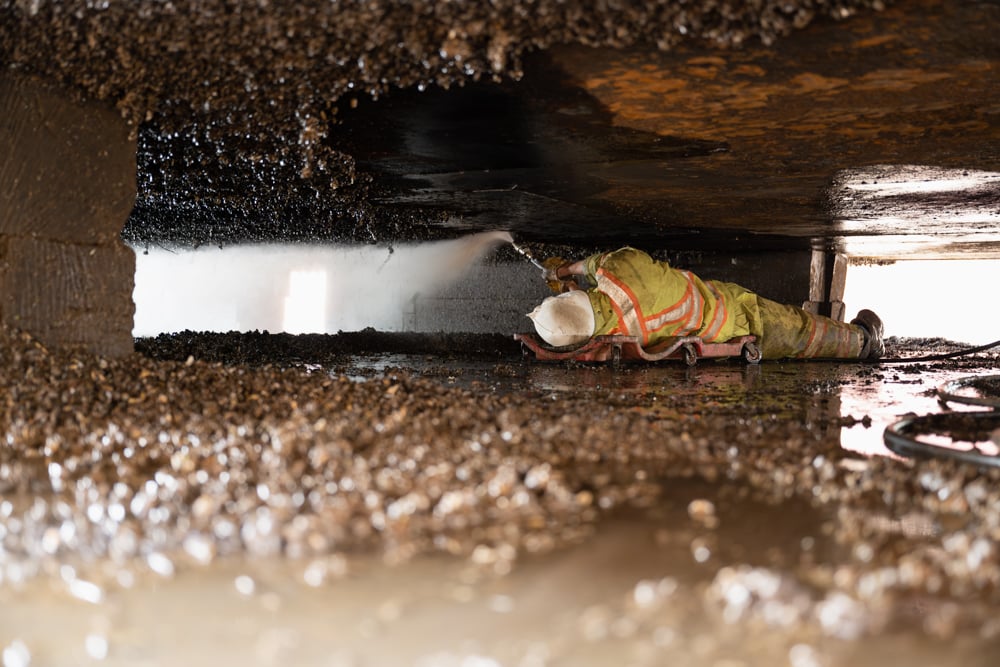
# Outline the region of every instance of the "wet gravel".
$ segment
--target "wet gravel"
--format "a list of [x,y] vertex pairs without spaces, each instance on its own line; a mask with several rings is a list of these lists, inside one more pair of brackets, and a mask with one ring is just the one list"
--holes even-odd
[[520,344],[510,336],[498,334],[472,334],[450,333],[426,334],[390,333],[367,329],[357,332],[342,332],[336,335],[314,334],[293,334],[260,332],[237,333],[183,332],[136,339],[136,350],[151,359],[185,361],[192,356],[200,360],[230,364],[265,365],[321,364],[326,365],[341,363],[356,355],[425,355],[438,360],[459,356],[465,359],[496,360],[508,359],[520,352]]
[[[224,363],[200,360],[193,352],[183,361],[164,361],[137,354],[117,361],[45,347],[25,334],[3,331],[0,361],[0,586],[15,586],[39,577],[62,581],[73,596],[88,600],[149,573],[165,577],[221,559],[282,557],[297,559],[313,582],[342,573],[345,554],[375,554],[392,564],[435,552],[463,557],[503,576],[522,558],[585,541],[604,517],[626,508],[654,507],[672,480],[698,477],[726,494],[769,504],[808,503],[831,517],[821,528],[841,554],[790,553],[779,570],[737,560],[718,570],[704,600],[728,622],[812,628],[823,635],[859,637],[905,622],[915,599],[934,598],[946,611],[922,619],[921,631],[940,638],[965,633],[992,638],[1000,627],[984,622],[997,609],[1000,578],[1000,473],[950,462],[859,458],[838,447],[839,414],[811,413],[779,398],[774,408],[744,410],[710,391],[679,393],[666,412],[656,407],[671,392],[625,391],[586,384],[564,390],[499,391],[487,382],[460,383],[403,366],[365,377],[329,374],[318,365]],[[821,398],[847,381],[875,384],[900,380],[902,369],[826,364],[825,380],[792,378],[787,390]],[[695,561],[714,552],[718,500],[699,498],[685,510],[703,532],[690,546]],[[996,368],[996,354],[944,362],[961,372]],[[926,352],[926,345],[895,340],[895,353]],[[519,373],[512,360],[493,367],[498,376]]]

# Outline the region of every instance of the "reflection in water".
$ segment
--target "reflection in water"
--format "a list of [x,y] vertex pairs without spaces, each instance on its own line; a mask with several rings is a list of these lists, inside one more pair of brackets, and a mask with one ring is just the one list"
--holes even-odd
[[[931,389],[968,372],[924,365],[918,369],[899,366],[882,368],[849,363],[795,362],[749,365],[733,362],[700,364],[692,368],[673,363],[650,366],[628,366],[616,372],[604,365],[572,367],[561,364],[533,364],[522,377],[510,380],[509,390],[536,390],[551,394],[603,393],[618,398],[622,408],[639,411],[653,418],[679,420],[706,415],[732,416],[733,420],[761,419],[802,424],[815,439],[829,441],[847,451],[866,456],[898,457],[887,448],[882,437],[886,427],[908,414],[938,413],[943,409]],[[982,408],[957,404],[949,408],[972,411]],[[983,369],[979,374],[988,376],[991,369]]]
[[187,250],[151,249],[137,252],[135,298],[136,308],[134,334],[140,337],[185,330],[225,332],[261,330],[296,333],[333,333],[373,327],[382,331],[405,331],[417,297],[432,295],[460,280],[493,247],[512,240],[508,232],[487,232],[449,241],[389,247],[368,246],[356,247],[301,245],[255,245]]
[[970,452],[976,451],[988,456],[997,456],[1000,452],[1000,447],[995,443],[991,441],[981,441],[973,442],[961,440],[956,440],[951,437],[946,435],[930,434],[923,434],[918,437],[920,442],[932,446]]
[[[652,419],[687,420],[709,416],[730,417],[736,424],[783,423],[802,425],[815,446],[821,442],[861,455],[899,458],[884,445],[883,434],[886,427],[908,414],[938,413],[942,409],[932,388],[968,375],[970,371],[930,365],[881,367],[851,363],[804,362],[769,362],[750,366],[737,361],[700,363],[692,368],[673,362],[654,364],[627,364],[617,370],[605,364],[529,363],[498,366],[492,362],[442,361],[404,355],[391,355],[370,359],[356,358],[349,366],[329,369],[334,374],[363,370],[370,376],[405,368],[425,378],[441,378],[450,385],[468,387],[482,383],[499,393],[535,393],[545,400],[582,399],[617,405],[617,409],[639,412]],[[948,409],[975,410],[982,408],[957,404]],[[988,368],[975,373],[984,377],[991,376]],[[788,444],[776,439],[772,446],[783,447]]]

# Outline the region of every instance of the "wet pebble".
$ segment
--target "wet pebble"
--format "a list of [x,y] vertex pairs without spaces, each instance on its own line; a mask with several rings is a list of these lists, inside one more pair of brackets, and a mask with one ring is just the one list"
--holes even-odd
[[689,516],[694,520],[709,528],[716,528],[719,522],[714,503],[705,499],[697,499],[690,502],[687,509]]
[[108,656],[109,650],[109,642],[105,636],[98,634],[89,634],[85,637],[84,644],[85,650],[88,656],[92,659],[98,661],[104,660]]
[[[798,423],[706,410],[696,422],[650,418],[639,411],[612,409],[586,392],[569,392],[557,401],[471,389],[404,375],[356,380],[291,368],[157,361],[137,355],[114,362],[68,351],[50,351],[26,336],[2,330],[0,378],[0,586],[14,585],[56,573],[69,595],[97,605],[114,586],[129,586],[149,571],[164,578],[229,557],[301,557],[303,583],[317,587],[346,575],[348,553],[376,553],[395,564],[434,551],[462,558],[478,576],[503,576],[525,556],[583,542],[607,511],[656,507],[663,491],[659,481],[675,475],[717,480],[717,486],[779,503],[795,498],[823,508],[829,520],[797,543],[808,555],[795,574],[725,562],[720,555],[718,514],[734,499],[698,497],[679,508],[686,535],[673,526],[654,535],[664,548],[681,543],[713,578],[707,597],[727,623],[764,622],[779,628],[808,624],[830,636],[860,637],[886,624],[906,593],[982,600],[934,616],[922,631],[941,637],[970,625],[996,602],[1000,583],[1000,474],[937,461],[906,463],[878,458],[850,465],[826,439],[804,440]],[[633,622],[667,609],[669,583],[642,580],[626,596]],[[600,637],[645,632],[646,625],[612,624],[613,613],[595,610],[580,621],[581,636]],[[257,596],[254,578],[241,574],[232,585],[241,596]]]
[[20,640],[16,639],[2,649],[2,653],[3,667],[30,667],[32,660],[32,656],[30,651],[26,644]]

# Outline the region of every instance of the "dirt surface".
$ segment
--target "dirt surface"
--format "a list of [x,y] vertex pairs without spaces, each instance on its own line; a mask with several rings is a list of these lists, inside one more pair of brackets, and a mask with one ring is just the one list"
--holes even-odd
[[[577,619],[548,629],[544,664],[601,664],[616,651],[649,651],[645,665],[672,658],[705,665],[738,656],[748,664],[854,665],[865,651],[900,651],[911,665],[934,665],[946,639],[977,659],[997,649],[1000,557],[996,549],[999,469],[892,458],[880,444],[880,428],[906,411],[937,412],[933,388],[958,377],[996,373],[996,352],[939,362],[887,365],[812,363],[703,363],[693,368],[523,364],[516,352],[491,347],[490,339],[401,336],[395,352],[369,351],[358,336],[183,335],[140,341],[141,354],[112,362],[82,353],[51,351],[24,335],[5,332],[0,354],[0,596],[38,614],[56,614],[77,630],[88,625],[65,606],[72,599],[131,610],[124,618],[112,613],[86,648],[131,645],[132,655],[159,660],[178,651],[159,645],[135,619],[158,605],[197,604],[199,592],[224,586],[270,586],[282,614],[257,618],[247,627],[296,626],[310,648],[329,658],[330,641],[307,617],[336,615],[339,603],[312,598],[311,587],[337,586],[348,572],[360,604],[431,605],[431,618],[447,619],[456,601],[437,603],[420,581],[449,582],[472,566],[470,601],[518,607],[508,623],[478,626],[483,642],[448,654],[459,631],[420,629],[419,615],[380,610],[375,619],[407,632],[397,664],[463,664],[462,655],[522,665],[530,646],[498,642],[498,637],[534,636],[535,631],[509,624],[550,609],[528,592],[549,581],[554,602]],[[30,630],[23,615],[0,623],[0,644],[41,655],[56,650]],[[956,348],[945,341],[891,339],[888,354],[905,357]],[[359,630],[348,664],[378,664],[379,648]],[[470,349],[439,356],[441,342]],[[572,592],[585,580],[594,582],[589,594]],[[169,587],[153,586],[150,577],[178,581]],[[396,581],[386,599],[380,577]]]
[[439,363],[444,360],[466,359],[487,360],[509,359],[520,351],[520,344],[510,336],[495,334],[444,334],[388,333],[368,329],[358,332],[345,332],[334,335],[310,334],[294,335],[282,333],[272,334],[266,332],[226,333],[185,332],[137,339],[136,350],[143,355],[157,360],[184,361],[190,356],[202,361],[259,366],[269,364],[289,366],[298,363],[319,364],[350,363],[355,356],[376,357],[387,355],[411,355],[416,359],[422,355]]

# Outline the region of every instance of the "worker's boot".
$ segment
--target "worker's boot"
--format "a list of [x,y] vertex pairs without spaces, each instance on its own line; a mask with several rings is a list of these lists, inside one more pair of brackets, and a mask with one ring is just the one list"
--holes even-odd
[[850,323],[862,329],[864,336],[864,343],[858,358],[867,359],[877,359],[882,357],[885,352],[883,340],[884,326],[879,316],[872,311],[863,308]]

